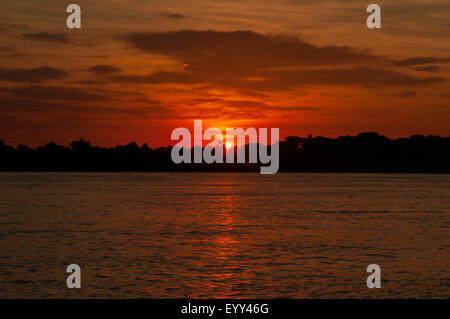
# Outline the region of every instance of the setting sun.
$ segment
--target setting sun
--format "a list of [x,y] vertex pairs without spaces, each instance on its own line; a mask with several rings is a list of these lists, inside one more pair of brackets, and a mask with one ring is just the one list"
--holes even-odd
[[225,143],[225,147],[228,151],[232,146],[232,144],[228,142]]

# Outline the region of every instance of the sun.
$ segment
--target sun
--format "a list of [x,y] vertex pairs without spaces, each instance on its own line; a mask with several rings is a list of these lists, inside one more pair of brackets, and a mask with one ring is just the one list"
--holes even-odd
[[232,146],[232,144],[228,142],[225,143],[225,147],[228,151]]

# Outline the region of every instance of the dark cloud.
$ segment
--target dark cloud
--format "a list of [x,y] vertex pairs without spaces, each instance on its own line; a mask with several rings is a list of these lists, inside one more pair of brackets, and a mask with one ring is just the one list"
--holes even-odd
[[[108,77],[113,81],[128,83],[143,83],[150,84],[173,83],[193,84],[198,83],[203,81],[192,73],[186,72],[168,72],[163,71],[141,76],[139,75],[120,75]],[[204,80],[207,81],[207,79]]]
[[121,73],[123,71],[119,68],[111,65],[95,65],[97,66],[93,66],[88,69],[91,72],[100,75],[108,75],[117,73]]
[[39,83],[47,80],[64,78],[67,74],[65,71],[55,68],[48,66],[43,67],[28,69],[10,69],[0,68],[0,81],[22,82],[26,82]]
[[11,88],[1,88],[0,92],[9,93],[7,94],[13,95],[24,98],[39,99],[50,100],[73,101],[104,101],[109,99],[103,96],[94,92],[96,91],[80,88],[67,87],[47,86],[34,86],[17,87]]
[[[275,36],[262,35],[249,31],[236,31],[232,32],[184,30],[180,31],[155,33],[131,33],[123,39],[134,47],[145,52],[166,55],[186,65],[185,71],[176,72],[161,71],[147,75],[119,75],[111,77],[112,81],[150,84],[169,83],[192,84],[206,83],[242,89],[259,90],[288,89],[299,86],[314,85],[346,85],[366,87],[397,86],[413,86],[428,85],[445,81],[442,77],[421,78],[382,68],[381,65],[388,60],[382,57],[348,47],[332,46],[319,47],[303,41],[297,38],[279,35]],[[391,62],[396,65],[424,63],[437,58],[414,58],[401,61]]]
[[105,116],[110,116],[114,117],[119,116],[121,120],[125,117],[132,119],[152,118],[163,117],[168,111],[166,108],[162,107],[159,101],[149,101],[140,105],[126,106],[115,106],[84,103],[80,101],[69,101],[63,102],[48,100],[33,99],[14,96],[4,96],[0,95],[0,112],[2,116],[15,115],[23,113],[31,113],[48,114],[52,116],[63,114],[70,116],[83,115],[91,115],[97,117],[100,115]]
[[153,33],[132,33],[122,38],[134,47],[149,53],[163,54],[188,64],[193,68],[205,70],[212,67],[213,72],[218,70],[230,72],[235,72],[240,69],[251,70],[258,68],[323,65],[330,65],[373,61],[379,58],[369,53],[344,46],[335,46],[319,47],[305,42],[297,38],[283,35],[273,36],[268,36],[249,31],[241,31],[223,32],[210,30],[206,31],[184,30],[180,31]]
[[417,91],[406,91],[399,93],[393,96],[396,96],[394,97],[404,98],[408,98],[416,95],[417,93]]
[[417,67],[413,69],[417,71],[430,72],[434,72],[438,70],[439,68],[438,66],[432,65],[431,66],[427,66]]
[[253,86],[260,84],[261,89],[268,85],[264,82],[268,82],[272,85],[277,85],[281,88],[288,88],[294,86],[319,85],[344,85],[366,87],[401,86],[425,86],[446,81],[446,79],[441,77],[429,77],[425,78],[412,76],[394,71],[379,68],[365,67],[356,67],[352,68],[320,69],[307,69],[291,71],[272,71],[265,74],[269,80],[250,84]]
[[40,100],[55,100],[65,102],[75,101],[78,102],[91,102],[114,101],[131,101],[154,104],[160,103],[158,101],[150,100],[144,95],[140,93],[134,92],[101,89],[72,87],[50,86],[31,85],[29,86],[12,87],[4,88],[0,88],[0,92],[8,95],[14,98],[29,99],[33,101]]
[[352,68],[320,69],[278,70],[267,70],[256,73],[261,77],[257,80],[248,80],[244,78],[226,77],[204,77],[200,74],[185,72],[159,72],[144,76],[135,76],[129,75],[109,77],[113,81],[131,83],[138,83],[155,84],[172,83],[187,84],[206,83],[210,82],[221,86],[259,90],[283,90],[301,86],[318,85],[352,86],[369,87],[398,86],[426,86],[447,81],[442,77],[416,77],[394,71],[377,68],[363,67],[356,67]]
[[39,41],[52,42],[64,43],[66,44],[71,42],[71,41],[65,34],[61,33],[60,33],[38,32],[40,33],[24,33],[23,36],[27,39]]
[[36,100],[18,97],[10,96],[4,96],[0,95],[0,113],[16,114],[23,113],[31,112],[42,113],[51,112],[65,108],[64,104],[46,101],[40,100]]
[[16,52],[16,49],[14,47],[10,46],[0,46],[0,53],[12,53]]
[[169,13],[165,15],[167,17],[177,19],[182,19],[186,18],[186,16],[181,14],[175,13]]
[[446,58],[428,57],[412,57],[414,58],[403,59],[405,60],[392,61],[393,66],[410,66],[426,64],[427,64],[450,63],[450,58]]
[[238,93],[245,96],[261,98],[267,98],[267,95],[261,92],[256,91],[244,90],[237,90],[237,94]]

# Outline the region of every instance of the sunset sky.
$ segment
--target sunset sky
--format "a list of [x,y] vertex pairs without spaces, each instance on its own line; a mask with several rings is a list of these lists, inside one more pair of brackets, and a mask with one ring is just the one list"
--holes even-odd
[[[202,119],[205,127],[279,127],[281,137],[292,135],[304,136],[309,134],[332,137],[370,131],[393,137],[421,134],[450,135],[450,2],[446,0],[374,1],[382,7],[382,29],[366,28],[366,6],[374,2],[355,0],[238,0],[234,1],[166,0],[79,0],[71,2],[52,0],[1,0],[0,8],[0,139],[11,145],[24,144],[35,146],[52,141],[67,145],[70,141],[83,137],[95,145],[112,146],[136,141],[153,147],[171,144],[170,134],[176,127],[186,127],[193,130],[193,119]],[[82,11],[82,29],[66,28],[66,6],[71,3],[80,4]]]

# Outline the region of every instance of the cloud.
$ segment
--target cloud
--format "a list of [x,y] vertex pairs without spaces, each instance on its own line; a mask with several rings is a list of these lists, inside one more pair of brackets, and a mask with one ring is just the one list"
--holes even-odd
[[302,86],[315,85],[351,86],[368,87],[399,86],[426,86],[445,82],[447,78],[439,77],[415,77],[402,73],[378,68],[364,67],[353,67],[355,68],[315,69],[283,70],[266,70],[259,73],[261,76],[259,81],[250,81],[246,78],[226,77],[210,77],[200,74],[185,72],[158,72],[153,74],[141,76],[126,75],[109,77],[112,81],[130,83],[163,84],[171,83],[186,84],[211,83],[227,87],[232,87],[240,89],[267,90],[284,90]]
[[26,98],[18,96],[4,96],[0,95],[0,112],[2,116],[9,114],[17,115],[25,113],[48,114],[52,116],[63,114],[70,116],[83,116],[90,115],[98,118],[100,115],[103,117],[120,115],[132,119],[153,118],[162,117],[169,111],[162,106],[159,101],[148,100],[144,103],[137,104],[124,107],[120,105],[94,104],[75,99],[63,101],[49,100],[30,98]]
[[81,88],[65,87],[49,86],[39,86],[34,85],[30,86],[9,88],[1,88],[0,91],[12,95],[23,98],[38,99],[50,100],[73,101],[104,101],[109,99],[106,97],[96,93],[92,90],[85,89]]
[[164,16],[175,19],[182,19],[186,18],[186,16],[182,14],[174,13],[169,13]]
[[134,47],[148,53],[163,54],[174,58],[193,67],[206,67],[214,66],[214,70],[227,70],[231,68],[235,72],[239,66],[245,69],[291,66],[331,65],[372,61],[378,57],[367,52],[358,50],[345,46],[334,46],[318,47],[294,37],[284,35],[270,36],[264,35],[250,31],[236,31],[226,32],[210,30],[206,31],[182,30],[181,31],[146,33],[133,33],[121,38]]
[[[388,60],[383,57],[374,55],[368,52],[344,46],[316,46],[293,37],[282,35],[270,36],[248,31],[234,31],[230,32],[183,30],[179,31],[152,33],[133,33],[121,38],[135,48],[148,53],[165,55],[187,66],[181,72],[161,71],[146,75],[119,75],[109,78],[113,81],[122,82],[156,84],[168,83],[191,84],[208,83],[228,87],[259,90],[281,90],[310,85],[342,85],[366,87],[399,86],[412,86],[429,85],[446,81],[441,77],[421,78],[382,68],[381,64]],[[445,61],[445,59],[429,58],[414,58],[401,61],[393,61],[393,65],[400,65],[430,61]]]
[[395,97],[404,98],[408,98],[416,95],[419,92],[415,91],[411,90],[412,91],[407,91],[401,92],[399,93],[394,95]]
[[[397,86],[425,86],[446,81],[446,79],[441,77],[429,77],[425,78],[412,76],[394,71],[379,68],[367,67],[354,67],[352,68],[318,69],[307,69],[291,71],[273,71],[267,72],[267,76],[271,85],[277,85],[281,88],[286,88],[294,86],[317,85],[335,85],[340,86],[345,85],[349,86],[370,87]],[[262,88],[268,85],[263,82],[259,82]],[[255,82],[250,85],[254,86]]]
[[89,71],[96,74],[101,75],[108,75],[117,73],[121,73],[123,71],[119,68],[111,65],[105,65],[101,64],[103,65],[98,65],[90,67],[88,70]]
[[450,58],[446,58],[428,57],[412,57],[414,58],[403,59],[405,60],[392,61],[393,66],[410,66],[426,64],[427,64],[450,63]]
[[[121,75],[113,76],[109,77],[109,79],[116,82],[131,83],[140,83],[152,84],[171,83],[195,84],[203,81],[202,80],[191,73],[185,72],[168,72],[163,71],[145,75]],[[207,79],[203,80],[208,81]]]
[[140,102],[146,104],[159,104],[159,101],[149,100],[146,95],[135,92],[100,89],[77,87],[48,86],[36,85],[30,85],[27,86],[0,88],[0,93],[8,94],[10,97],[24,99],[30,99],[31,101],[42,100],[54,100],[64,102],[76,101],[77,102],[101,102],[105,101],[136,102]]
[[67,74],[65,71],[55,68],[48,66],[43,67],[28,69],[10,69],[0,68],[0,81],[21,82],[25,82],[39,83],[47,80],[64,78]]
[[435,65],[430,65],[432,66],[427,66],[417,67],[413,69],[417,71],[430,72],[434,72],[438,70],[439,68],[439,67]]
[[10,46],[0,46],[0,53],[12,53],[16,52],[16,49],[14,47]]
[[323,107],[305,106],[288,106],[275,103],[270,103],[266,101],[232,99],[212,98],[193,98],[195,99],[179,101],[174,109],[183,108],[183,113],[175,113],[172,117],[179,119],[194,119],[200,117],[204,119],[212,119],[216,118],[225,119],[254,119],[256,113],[258,118],[279,117],[292,117],[294,113],[315,112],[323,110]]
[[23,36],[27,39],[39,41],[50,42],[55,42],[64,43],[66,44],[71,42],[71,41],[65,34],[61,33],[60,33],[38,32],[40,33],[24,33]]

